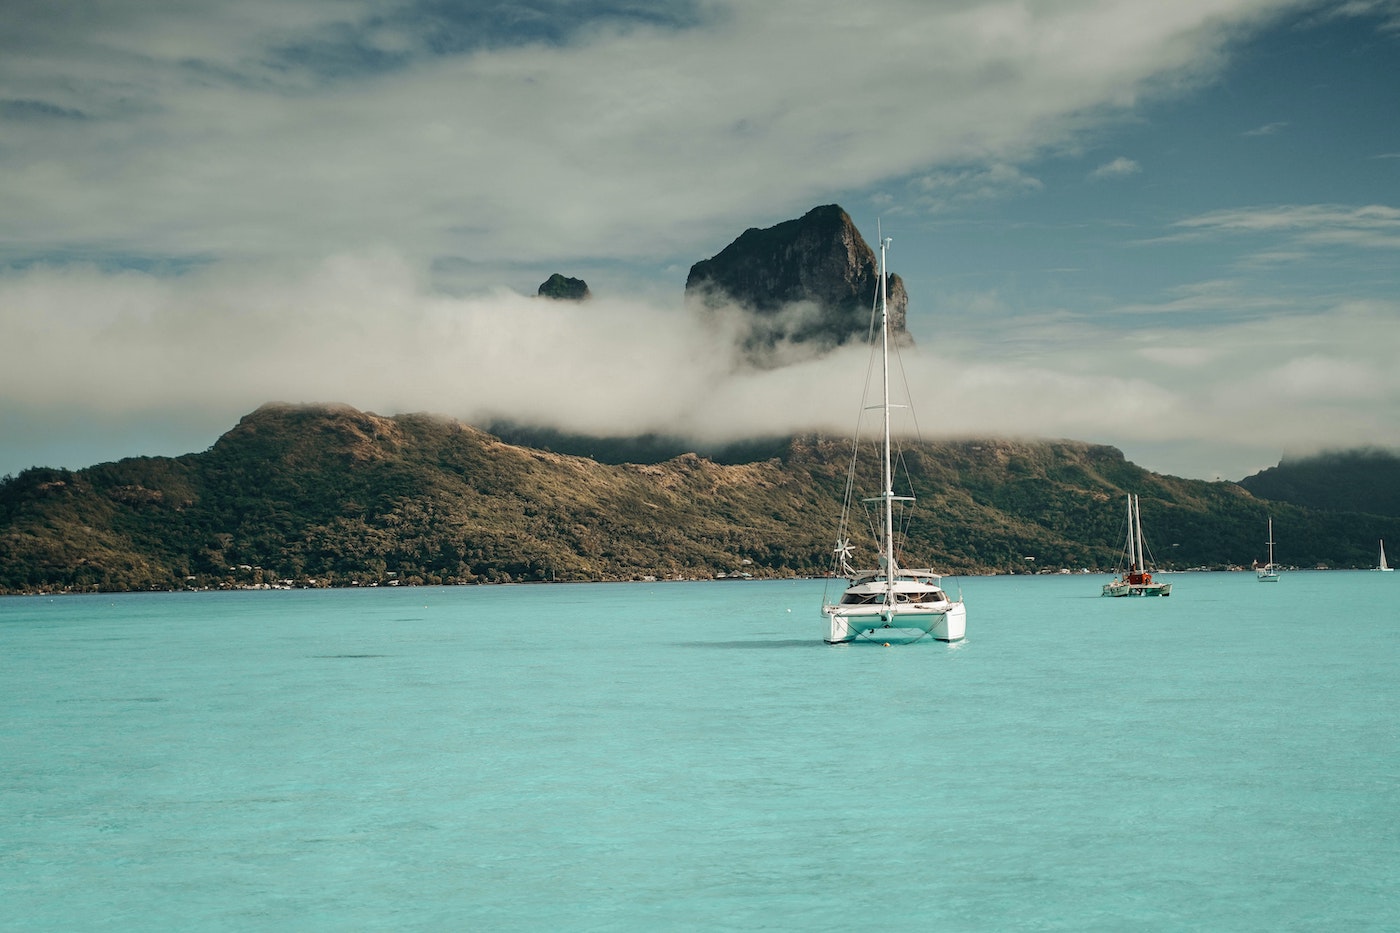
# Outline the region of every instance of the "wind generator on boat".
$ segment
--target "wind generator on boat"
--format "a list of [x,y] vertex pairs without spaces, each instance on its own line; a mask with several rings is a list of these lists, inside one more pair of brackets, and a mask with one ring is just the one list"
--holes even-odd
[[833,578],[846,577],[848,584],[835,604],[824,597],[822,611],[826,625],[825,642],[838,645],[867,640],[879,644],[911,643],[927,637],[952,642],[965,638],[966,608],[961,598],[951,599],[941,586],[941,576],[929,569],[908,569],[899,563],[899,543],[895,528],[895,505],[912,506],[914,496],[895,494],[891,431],[891,411],[893,406],[890,394],[890,358],[886,258],[890,239],[881,236],[878,301],[879,344],[872,342],[872,354],[879,349],[882,401],[871,408],[882,414],[881,470],[879,495],[860,500],[865,507],[873,506],[877,560],[875,569],[855,570],[849,563],[855,549],[850,538],[860,439],[857,425],[836,545],[833,554]]

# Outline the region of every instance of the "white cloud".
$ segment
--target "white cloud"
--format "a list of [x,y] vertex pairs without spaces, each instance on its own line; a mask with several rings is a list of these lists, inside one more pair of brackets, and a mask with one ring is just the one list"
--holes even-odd
[[1377,18],[1381,21],[1383,30],[1393,33],[1400,32],[1400,3],[1395,0],[1344,0],[1327,11],[1328,15],[1339,17]]
[[1020,157],[1067,141],[1147,91],[1210,73],[1236,25],[1289,4],[1247,0],[1077,2],[1041,8],[994,4],[944,6],[897,0],[855,9],[836,0],[710,5],[711,17],[690,29],[600,26],[563,45],[498,46],[463,55],[407,59],[402,67],[315,84],[301,71],[270,65],[282,45],[314,45],[372,8],[314,2],[182,9],[116,4],[75,11],[69,33],[49,33],[41,51],[0,64],[0,74],[30,97],[90,115],[89,121],[29,121],[7,133],[0,242],[7,250],[103,250],[134,255],[314,256],[391,244],[417,259],[450,254],[486,263],[585,256],[652,257],[686,254],[758,216],[786,216],[839,185],[853,187],[941,165],[990,161],[1003,167],[982,174],[993,186],[1035,184],[1009,168]]
[[1090,174],[1090,178],[1094,180],[1114,179],[1127,177],[1141,172],[1141,166],[1134,160],[1120,156],[1098,167]]
[[913,184],[914,190],[923,196],[926,204],[934,207],[952,203],[962,203],[1003,198],[1040,190],[1045,186],[1037,179],[1028,175],[1015,166],[999,163],[990,166],[939,171],[926,174],[916,179]]
[[[174,280],[89,269],[37,269],[0,281],[0,331],[13,338],[0,343],[0,399],[33,410],[67,408],[190,423],[204,417],[212,437],[232,425],[230,417],[270,400],[343,402],[382,413],[428,410],[475,422],[504,416],[601,434],[655,431],[711,440],[802,430],[849,431],[858,407],[854,394],[868,367],[864,350],[849,349],[822,360],[759,373],[733,368],[733,332],[680,310],[612,300],[565,304],[508,292],[452,299],[425,288],[422,274],[394,253],[339,256],[306,269],[263,275],[215,267]],[[1166,324],[1119,333],[1065,323],[1011,352],[993,335],[983,343],[955,337],[902,354],[924,435],[1072,437],[1120,445],[1213,442],[1293,451],[1304,438],[1320,447],[1371,443],[1400,445],[1400,432],[1387,414],[1400,405],[1400,328],[1393,327],[1400,303],[1341,305],[1278,327],[1264,321],[1185,331]],[[1260,406],[1284,405],[1288,417],[1256,417]]]
[[1400,249],[1400,208],[1376,204],[1357,207],[1321,204],[1317,205],[1288,205],[1214,211],[1180,221],[1174,226],[1194,234],[1270,234],[1283,235],[1303,245],[1340,245],[1380,249]]
[[0,284],[0,329],[15,337],[0,348],[0,393],[12,402],[85,404],[118,410],[159,408],[176,396],[188,407],[222,409],[231,400],[247,409],[269,399],[342,401],[377,410],[431,409],[472,418],[495,412],[601,428],[607,423],[654,427],[648,420],[673,415],[729,364],[731,337],[684,315],[623,303],[559,303],[508,292],[468,299],[447,298],[424,290],[419,276],[398,256],[382,253],[334,257],[300,273],[265,276],[217,268],[170,282],[132,273],[39,269]]
[[1200,369],[1213,363],[1221,358],[1223,351],[1219,348],[1207,345],[1178,345],[1166,347],[1148,347],[1140,349],[1138,353],[1142,358],[1150,362],[1180,369]]

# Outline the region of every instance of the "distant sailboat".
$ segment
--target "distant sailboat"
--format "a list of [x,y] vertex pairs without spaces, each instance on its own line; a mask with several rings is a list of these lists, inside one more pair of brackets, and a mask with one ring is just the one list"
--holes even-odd
[[1277,582],[1279,578],[1279,570],[1274,561],[1274,543],[1271,518],[1268,520],[1268,546],[1269,550],[1268,562],[1261,567],[1256,567],[1257,578],[1258,582]]
[[1112,597],[1135,596],[1170,596],[1172,584],[1153,580],[1152,574],[1146,571],[1146,557],[1142,534],[1138,499],[1136,495],[1128,494],[1128,533],[1124,553],[1127,568],[1111,582],[1103,585],[1101,595]]
[[1386,559],[1383,539],[1380,540],[1379,563],[1377,570],[1383,572],[1390,572],[1394,569],[1388,565]]

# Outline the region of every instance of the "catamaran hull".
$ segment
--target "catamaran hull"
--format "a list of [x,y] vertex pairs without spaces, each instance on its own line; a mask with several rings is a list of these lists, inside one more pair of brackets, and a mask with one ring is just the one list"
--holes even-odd
[[952,604],[947,610],[906,610],[891,614],[882,613],[878,610],[861,612],[831,607],[824,610],[827,622],[827,633],[824,639],[827,644],[844,644],[861,641],[883,644],[906,644],[929,638],[949,642],[959,641],[965,639],[966,609],[962,602]]
[[1168,583],[1164,584],[1140,584],[1110,583],[1103,586],[1102,595],[1110,597],[1153,596],[1170,596],[1172,584]]

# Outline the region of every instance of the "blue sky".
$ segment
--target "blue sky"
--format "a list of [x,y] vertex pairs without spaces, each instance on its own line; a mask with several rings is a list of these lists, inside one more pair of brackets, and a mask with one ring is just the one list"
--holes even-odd
[[[475,3],[306,0],[230,4],[13,0],[0,8],[0,476],[34,465],[78,467],[126,456],[200,451],[263,401],[336,401],[383,413],[427,410],[478,422],[504,416],[595,432],[674,431],[709,440],[779,431],[846,430],[865,357],[852,352],[759,373],[734,368],[731,333],[692,316],[681,303],[687,269],[743,232],[838,202],[873,244],[877,220],[892,239],[891,268],[905,277],[917,350],[906,357],[924,436],[1066,437],[1115,445],[1150,470],[1232,480],[1314,449],[1400,444],[1400,1],[1237,0],[1004,2],[593,2]],[[566,308],[529,297],[553,271],[587,279],[595,300]]]

